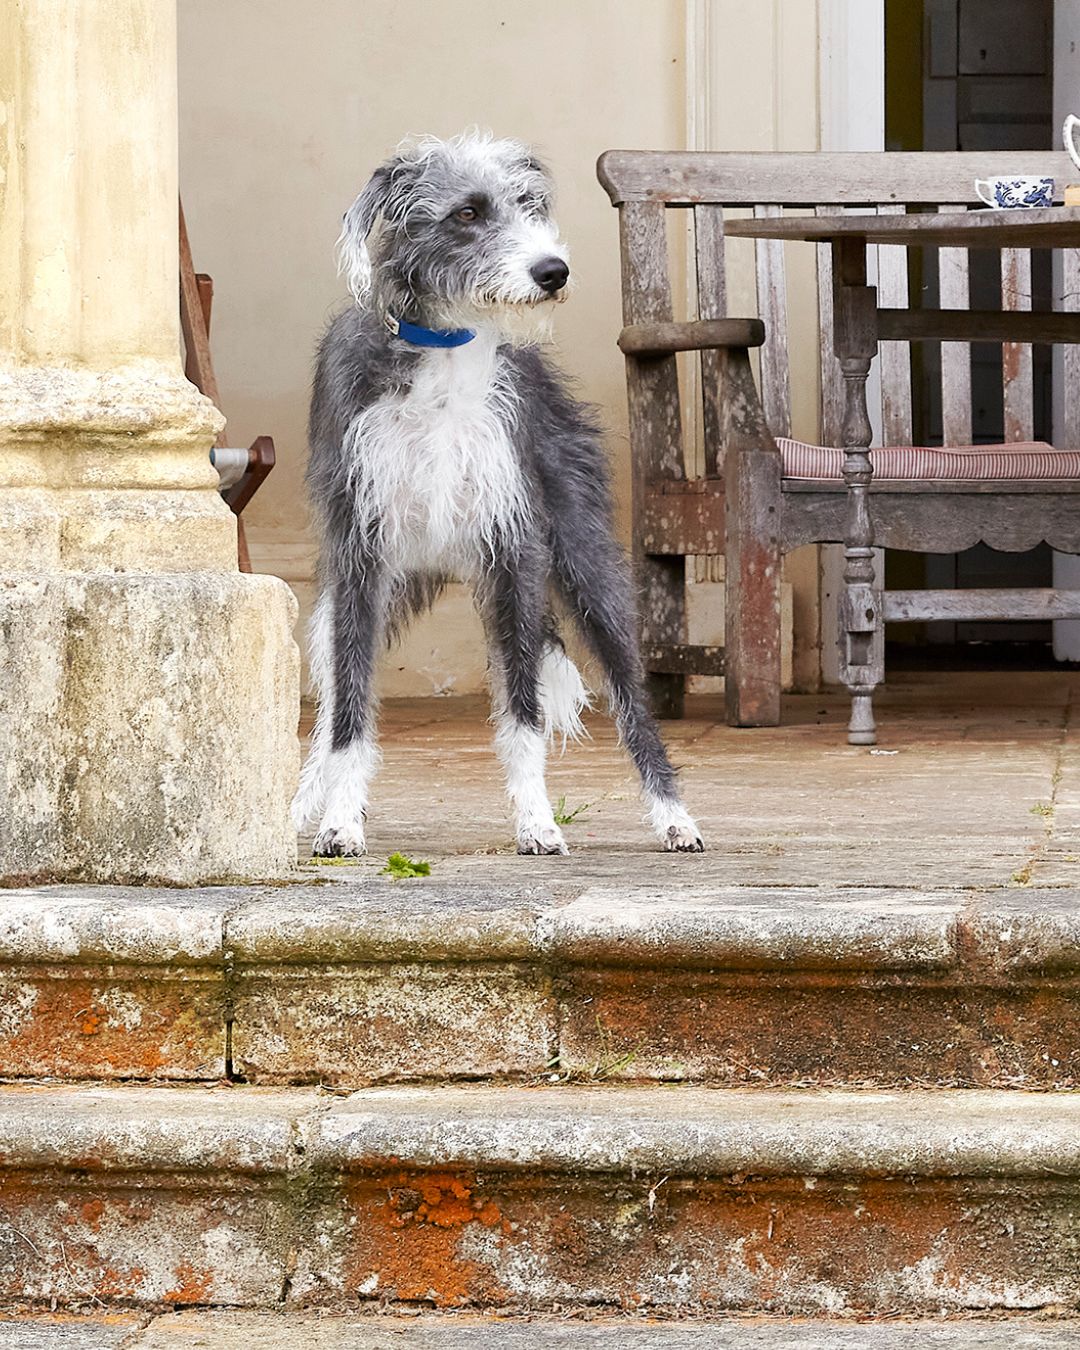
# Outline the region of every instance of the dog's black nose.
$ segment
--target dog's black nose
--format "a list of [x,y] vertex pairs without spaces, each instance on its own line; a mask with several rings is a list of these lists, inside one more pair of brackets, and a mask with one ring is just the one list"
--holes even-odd
[[569,275],[569,269],[565,262],[553,256],[541,260],[530,269],[530,276],[540,288],[549,294],[554,294],[560,290],[566,285]]

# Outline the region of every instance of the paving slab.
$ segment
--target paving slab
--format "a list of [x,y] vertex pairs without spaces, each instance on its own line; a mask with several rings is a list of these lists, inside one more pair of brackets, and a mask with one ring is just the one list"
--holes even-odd
[[951,1326],[931,1323],[858,1325],[769,1322],[646,1323],[623,1320],[598,1321],[490,1320],[417,1318],[406,1322],[389,1318],[316,1318],[285,1314],[196,1313],[160,1318],[133,1343],[138,1350],[316,1350],[478,1350],[489,1347],[523,1350],[585,1346],[639,1350],[838,1350],[921,1350],[933,1347],[952,1350],[1072,1350],[1079,1327],[1024,1321],[980,1325],[969,1321]]
[[356,1316],[345,1317],[281,1312],[196,1311],[139,1318],[121,1314],[95,1317],[32,1314],[0,1319],[0,1344],[7,1350],[410,1350],[484,1350],[488,1347],[512,1350],[570,1347],[626,1347],[641,1350],[817,1350],[990,1350],[1071,1350],[1080,1331],[1078,1324],[1016,1319],[995,1322],[817,1323],[766,1319],[660,1323],[654,1320],[506,1318]]
[[550,758],[549,788],[570,810],[589,805],[567,828],[571,858],[518,859],[512,852],[510,827],[483,700],[433,699],[387,703],[382,715],[383,764],[375,784],[370,821],[371,857],[356,865],[360,875],[377,874],[389,853],[400,849],[433,862],[436,877],[559,884],[567,875],[603,883],[633,878],[646,885],[708,884],[994,886],[1074,879],[1068,857],[1080,856],[1080,781],[1071,709],[1080,681],[1075,672],[1020,673],[898,677],[880,692],[880,745],[869,749],[845,745],[846,698],[834,694],[787,696],[780,728],[726,728],[718,700],[690,699],[688,718],[662,725],[682,774],[685,796],[706,833],[707,854],[672,858],[658,853],[642,825],[637,785],[605,716],[589,716],[590,739]]
[[962,892],[843,887],[706,887],[691,882],[676,891],[640,886],[629,891],[593,885],[577,898],[544,914],[539,923],[545,950],[573,964],[654,965],[673,960],[683,968],[770,969],[931,969],[951,965],[957,960],[956,923],[968,899]]
[[33,1312],[21,1315],[0,1315],[0,1345],[5,1350],[126,1350],[135,1345],[137,1335],[149,1322],[149,1316],[127,1313],[116,1313],[92,1315]]

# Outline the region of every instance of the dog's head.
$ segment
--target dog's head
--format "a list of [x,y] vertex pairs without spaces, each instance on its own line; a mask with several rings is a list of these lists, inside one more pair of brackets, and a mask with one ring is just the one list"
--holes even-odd
[[341,265],[358,305],[437,326],[469,326],[486,319],[520,333],[522,314],[536,314],[563,297],[569,276],[568,255],[551,215],[552,181],[543,166],[524,143],[469,131],[447,141],[428,136],[406,142],[374,174],[346,214],[338,243]]

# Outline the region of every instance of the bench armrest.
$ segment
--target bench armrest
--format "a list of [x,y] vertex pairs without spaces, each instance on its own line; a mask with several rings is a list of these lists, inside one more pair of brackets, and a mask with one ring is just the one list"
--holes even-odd
[[623,329],[618,340],[618,345],[625,355],[645,358],[655,358],[683,351],[758,347],[764,343],[764,323],[757,319],[730,319],[724,319],[630,325]]

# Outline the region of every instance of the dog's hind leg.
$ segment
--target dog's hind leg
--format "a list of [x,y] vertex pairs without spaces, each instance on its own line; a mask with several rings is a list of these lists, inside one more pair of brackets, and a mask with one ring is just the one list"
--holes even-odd
[[648,810],[647,819],[667,851],[696,852],[704,850],[699,828],[680,801],[673,769],[647,701],[643,669],[637,639],[637,622],[628,567],[602,509],[553,516],[552,539],[556,573],[569,606],[586,639],[603,666],[608,682],[612,709],[621,738],[641,777]]
[[507,792],[514,807],[518,853],[526,854],[566,854],[568,850],[552,810],[545,783],[546,742],[540,684],[541,661],[547,641],[546,604],[547,552],[529,540],[512,556],[498,559],[478,590],[478,601],[489,639],[493,701],[496,725],[495,747],[506,776]]
[[330,712],[322,733],[322,817],[312,850],[316,856],[356,856],[366,852],[365,826],[370,783],[379,760],[375,728],[373,678],[376,654],[385,625],[386,591],[382,575],[373,565],[361,573],[335,577],[331,585],[329,633]]

